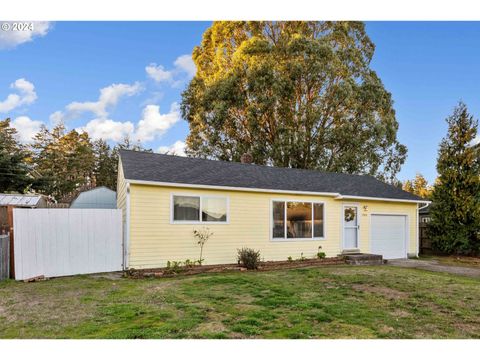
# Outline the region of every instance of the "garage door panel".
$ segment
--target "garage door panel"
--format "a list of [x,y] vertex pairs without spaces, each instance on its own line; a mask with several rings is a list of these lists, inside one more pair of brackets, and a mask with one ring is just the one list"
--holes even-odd
[[371,215],[371,252],[375,254],[381,254],[385,259],[406,258],[406,216],[400,215]]

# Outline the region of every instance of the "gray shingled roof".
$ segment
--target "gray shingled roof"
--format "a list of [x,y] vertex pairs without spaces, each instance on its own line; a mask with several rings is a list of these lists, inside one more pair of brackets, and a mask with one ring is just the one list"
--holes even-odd
[[171,183],[265,189],[271,190],[339,193],[343,196],[354,196],[384,198],[404,200],[421,200],[421,198],[378,180],[371,176],[323,172],[318,171],[275,167],[195,158],[127,150],[121,150],[120,154],[125,178],[131,180],[162,182]]

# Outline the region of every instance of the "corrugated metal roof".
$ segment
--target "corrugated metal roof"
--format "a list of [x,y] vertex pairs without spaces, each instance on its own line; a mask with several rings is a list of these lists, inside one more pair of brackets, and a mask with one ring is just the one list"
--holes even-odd
[[43,197],[40,195],[34,195],[12,194],[0,194],[0,206],[5,206],[10,205],[20,207],[35,207]]

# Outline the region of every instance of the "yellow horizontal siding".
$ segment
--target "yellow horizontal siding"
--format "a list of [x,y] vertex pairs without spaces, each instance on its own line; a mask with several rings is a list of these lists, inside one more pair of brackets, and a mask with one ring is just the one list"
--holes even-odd
[[[130,191],[130,228],[129,267],[134,268],[164,267],[167,261],[183,261],[187,259],[195,260],[199,258],[199,248],[193,236],[193,230],[207,227],[214,233],[205,246],[203,256],[206,264],[232,263],[236,262],[237,248],[248,247],[259,250],[264,260],[286,260],[288,256],[299,258],[302,254],[307,257],[314,257],[320,245],[327,256],[335,256],[342,251],[342,204],[355,204],[359,206],[360,224],[360,234],[359,245],[362,252],[370,252],[370,213],[406,213],[409,217],[409,253],[416,253],[416,204],[368,201],[349,202],[328,197],[304,195],[191,189],[131,184]],[[270,241],[271,214],[271,199],[292,200],[321,201],[325,202],[325,240]],[[229,224],[206,223],[202,224],[170,224],[171,197],[173,193],[181,194],[227,196],[229,200]]]
[[118,165],[117,186],[117,207],[118,209],[122,209],[122,215],[123,223],[125,223],[126,219],[126,182],[124,177],[123,168],[120,160]]

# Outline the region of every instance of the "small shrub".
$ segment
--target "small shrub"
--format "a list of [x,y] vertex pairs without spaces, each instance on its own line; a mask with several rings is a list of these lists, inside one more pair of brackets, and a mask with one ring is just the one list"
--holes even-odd
[[324,259],[326,256],[325,252],[323,252],[321,251],[322,247],[320,246],[318,247],[317,258],[320,259]]
[[302,251],[300,258],[297,260],[304,261],[307,259],[303,254],[303,253]]
[[167,268],[166,273],[178,273],[182,271],[181,265],[182,267],[182,262],[180,261],[167,261]]
[[196,263],[196,261],[193,261],[189,259],[186,259],[184,263],[184,266],[187,267],[193,267]]
[[293,262],[293,259],[290,255],[287,259],[288,262]]
[[257,269],[260,261],[260,252],[253,249],[247,248],[237,249],[238,253],[237,257],[238,259],[238,264],[242,265],[248,269],[251,270]]

